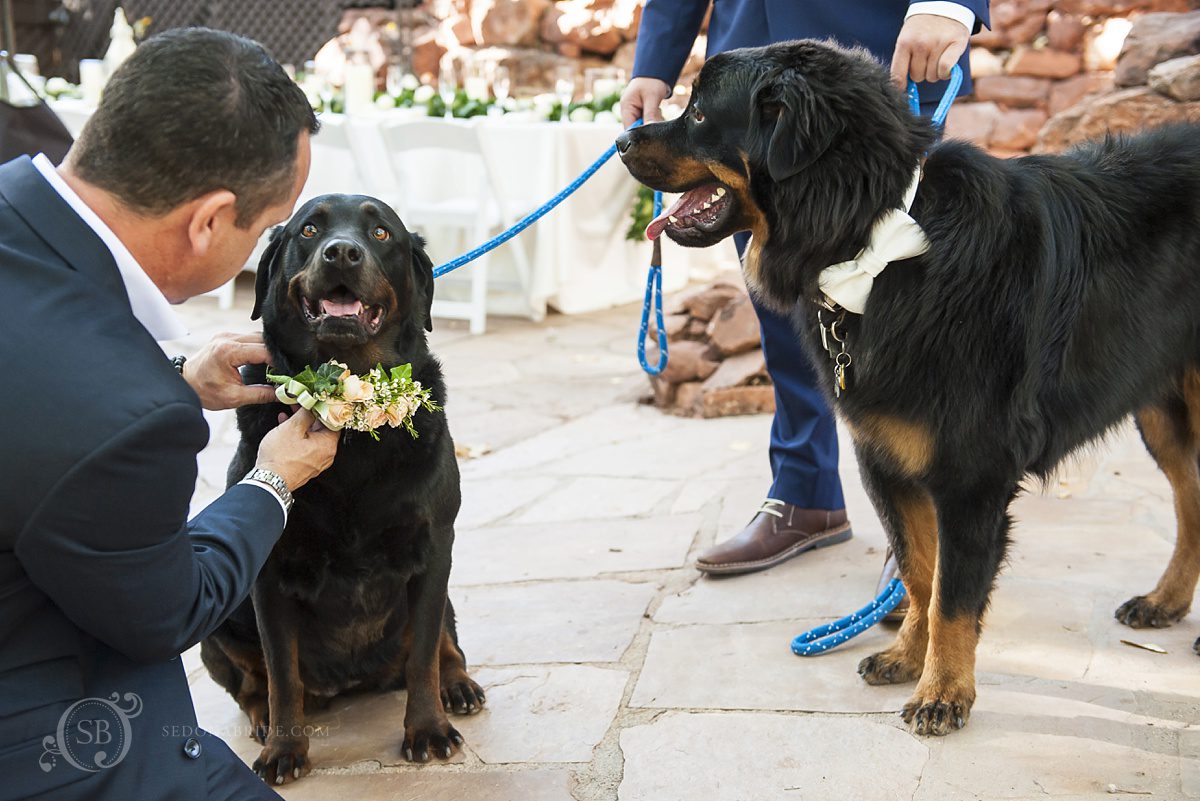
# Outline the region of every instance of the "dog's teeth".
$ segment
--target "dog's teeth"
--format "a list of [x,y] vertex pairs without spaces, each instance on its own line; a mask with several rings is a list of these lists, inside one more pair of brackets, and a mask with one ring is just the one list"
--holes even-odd
[[673,215],[668,217],[668,219],[670,223],[674,224],[678,223],[678,219],[674,216]]
[[726,194],[726,190],[722,187],[718,187],[716,191],[716,197],[722,197]]
[[720,195],[719,195],[715,193],[710,197],[710,202],[715,202],[719,199]]
[[711,207],[711,203],[709,202],[705,202],[700,206],[700,210],[706,210],[710,208]]

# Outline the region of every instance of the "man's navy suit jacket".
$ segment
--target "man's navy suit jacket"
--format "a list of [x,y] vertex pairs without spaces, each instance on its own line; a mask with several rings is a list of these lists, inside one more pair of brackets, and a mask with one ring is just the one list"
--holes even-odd
[[[134,315],[112,255],[100,239],[24,157],[0,167],[0,513],[0,799],[42,798],[57,801],[158,801],[207,798],[206,776],[232,753],[212,736],[200,736],[180,654],[206,636],[243,600],[283,528],[284,516],[276,499],[258,487],[236,485],[189,523],[186,517],[197,474],[196,455],[207,443],[208,431],[197,398]],[[118,765],[90,773],[60,755],[48,771],[44,737],[56,738],[61,716],[80,698],[108,698],[116,692],[127,710],[126,693],[139,696],[142,711],[132,719],[128,753]],[[79,742],[99,741],[98,728],[77,734]]]
[[[897,38],[910,4],[901,0],[837,0],[833,2],[813,2],[809,0],[715,0],[708,30],[707,55],[743,47],[756,47],[789,40],[811,38],[833,38],[842,44],[863,46],[885,64],[890,64]],[[674,85],[698,34],[709,0],[647,0],[638,34],[633,75],[657,78]],[[953,0],[969,9],[976,15],[976,31],[988,22],[988,0]],[[945,82],[919,86],[923,102],[938,101],[945,89]],[[968,60],[965,52],[960,64],[964,71],[963,96],[971,91]]]

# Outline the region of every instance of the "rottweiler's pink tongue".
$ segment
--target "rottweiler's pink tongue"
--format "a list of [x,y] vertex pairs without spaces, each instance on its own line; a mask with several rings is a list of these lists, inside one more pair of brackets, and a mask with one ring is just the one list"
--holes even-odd
[[363,306],[360,300],[356,299],[345,301],[339,301],[326,298],[320,301],[321,311],[326,315],[339,317],[350,316],[356,316],[362,311]]
[[679,197],[671,207],[665,210],[649,224],[645,230],[645,236],[651,240],[657,239],[670,222],[670,217],[683,217],[699,211],[702,204],[713,196],[714,185],[704,185],[688,191]]

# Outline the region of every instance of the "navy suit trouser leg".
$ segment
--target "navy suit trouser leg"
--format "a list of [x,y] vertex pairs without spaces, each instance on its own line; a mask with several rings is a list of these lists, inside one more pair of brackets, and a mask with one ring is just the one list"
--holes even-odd
[[[776,407],[770,438],[770,458],[773,482],[768,496],[802,508],[841,510],[845,505],[838,467],[838,445],[835,418],[819,388],[813,368],[790,319],[754,302],[759,317],[763,349],[768,371],[774,383]],[[744,232],[734,237],[740,255],[749,237]]]

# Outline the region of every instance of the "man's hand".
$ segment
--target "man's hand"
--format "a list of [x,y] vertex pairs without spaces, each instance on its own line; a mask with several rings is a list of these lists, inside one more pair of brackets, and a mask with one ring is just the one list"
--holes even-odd
[[662,121],[661,103],[673,93],[671,87],[664,81],[649,77],[636,77],[631,80],[622,94],[620,103],[623,127],[628,128],[641,117],[646,123]]
[[280,425],[268,433],[260,443],[255,467],[272,471],[282,478],[293,492],[328,468],[334,460],[341,432],[331,431],[319,422],[311,412],[302,409],[290,417],[283,413],[279,415]]
[[244,385],[237,369],[243,365],[266,364],[270,359],[269,351],[263,343],[262,334],[219,334],[195,356],[187,360],[183,369],[183,377],[197,394],[204,408],[212,411],[235,408],[246,405],[270,403],[276,399],[274,387],[266,385]]
[[916,14],[906,20],[899,35],[891,64],[891,72],[894,81],[903,89],[909,76],[916,82],[934,82],[949,78],[953,66],[966,50],[971,33],[963,24],[956,20],[932,14]]

